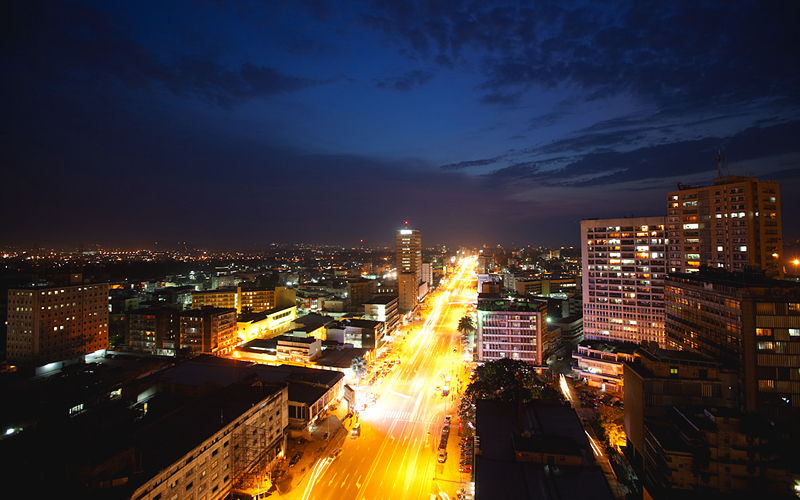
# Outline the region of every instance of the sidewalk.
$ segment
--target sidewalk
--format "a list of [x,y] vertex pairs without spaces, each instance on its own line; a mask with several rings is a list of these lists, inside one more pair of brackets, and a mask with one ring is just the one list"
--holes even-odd
[[[319,421],[310,432],[306,429],[300,432],[294,431],[295,437],[288,437],[286,454],[281,464],[276,468],[285,471],[285,475],[276,481],[277,490],[271,495],[276,498],[298,498],[302,493],[298,494],[296,490],[319,459],[329,456],[332,452],[343,445],[347,437],[352,420],[345,420],[346,409],[347,405],[341,401],[336,410],[329,412],[327,417]],[[302,456],[293,468],[288,466],[291,460],[298,452]],[[328,432],[327,440],[323,439]]]

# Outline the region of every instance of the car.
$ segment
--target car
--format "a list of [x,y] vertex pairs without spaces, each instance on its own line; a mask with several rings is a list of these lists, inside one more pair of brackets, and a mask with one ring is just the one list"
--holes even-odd
[[342,453],[343,452],[342,448],[339,448],[335,450],[330,454],[330,458],[333,460],[337,459]]
[[447,453],[444,449],[440,449],[438,453],[437,460],[439,463],[443,463],[446,461],[447,457]]
[[450,423],[452,418],[452,416],[448,414],[448,415],[445,416],[445,421],[446,423]]
[[350,434],[350,438],[354,439],[360,436],[361,431],[361,427],[360,423],[356,423],[351,429]]
[[290,467],[294,467],[299,461],[302,456],[302,454],[300,453],[298,453],[294,455],[290,461],[289,466]]

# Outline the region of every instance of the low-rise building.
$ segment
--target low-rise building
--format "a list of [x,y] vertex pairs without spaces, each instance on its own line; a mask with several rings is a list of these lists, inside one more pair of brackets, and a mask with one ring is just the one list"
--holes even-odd
[[321,340],[311,337],[303,337],[288,335],[281,335],[274,338],[277,342],[276,351],[277,359],[282,362],[307,363],[312,361],[319,357],[321,350]]
[[385,335],[389,336],[393,334],[397,329],[400,317],[398,307],[398,297],[389,295],[381,295],[370,300],[364,303],[364,318],[368,320],[383,322],[385,325]]
[[379,348],[383,344],[384,328],[384,322],[360,319],[344,319],[336,325],[328,328],[327,333],[328,340],[334,340],[342,344],[349,344],[354,347],[372,350]]
[[506,358],[522,360],[537,366],[544,366],[546,357],[550,348],[549,332],[546,325],[547,307],[546,301],[536,300],[512,300],[492,299],[488,297],[479,298],[477,309],[476,340],[478,361],[490,361]]
[[648,497],[655,499],[670,498],[695,492],[705,494],[704,498],[719,498],[730,495],[739,498],[796,498],[795,482],[789,461],[780,452],[796,453],[781,445],[779,437],[766,421],[760,420],[754,415],[725,408],[695,407],[671,407],[662,418],[649,420],[646,424],[644,437],[645,443],[644,482]]
[[735,408],[738,404],[737,376],[735,367],[729,367],[721,362],[698,353],[645,348],[637,349],[633,362],[625,362],[623,366],[625,415],[624,422],[627,442],[626,455],[637,472],[641,474],[645,447],[644,429],[647,419],[663,416],[670,407],[683,405],[696,406],[706,405],[718,407]]
[[240,342],[246,342],[258,338],[266,338],[281,334],[291,327],[292,322],[296,319],[296,306],[288,306],[284,307],[278,307],[258,313],[246,313],[239,316],[237,322],[238,337]]
[[632,362],[639,345],[619,342],[592,340],[585,340],[577,346],[577,351],[574,357],[577,361],[576,371],[579,377],[586,381],[588,385],[610,391],[621,392],[623,388],[623,365],[625,361]]
[[480,399],[477,403],[473,479],[474,477],[474,498],[519,499],[558,498],[588,498],[599,500],[615,498],[601,468],[596,463],[586,434],[575,411],[568,406],[544,403],[529,403],[525,405]]

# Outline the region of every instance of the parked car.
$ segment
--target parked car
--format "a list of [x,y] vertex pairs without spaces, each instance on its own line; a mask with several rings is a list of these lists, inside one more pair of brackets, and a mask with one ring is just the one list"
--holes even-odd
[[299,461],[302,456],[302,454],[300,453],[298,453],[294,455],[290,461],[289,466],[290,467],[294,467]]
[[361,429],[361,425],[360,423],[356,423],[352,428],[350,432],[350,436],[353,440],[354,439],[360,436]]

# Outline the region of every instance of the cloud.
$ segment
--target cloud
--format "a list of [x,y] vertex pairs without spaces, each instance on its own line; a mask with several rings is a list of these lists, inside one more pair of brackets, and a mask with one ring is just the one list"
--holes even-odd
[[415,70],[406,73],[403,75],[397,78],[380,81],[377,85],[378,88],[385,88],[402,91],[408,91],[416,87],[422,86],[434,78],[434,74],[430,72],[422,70]]
[[[637,147],[627,151],[610,151],[601,147],[619,133],[598,134],[561,141],[554,147],[547,146],[534,150],[538,154],[584,151],[582,154],[572,154],[519,163],[493,171],[482,176],[494,185],[512,185],[525,181],[534,181],[543,186],[560,186],[587,187],[635,182],[643,182],[683,175],[690,176],[706,172],[712,177],[716,172],[716,159],[718,148],[725,144],[728,160],[739,163],[757,160],[767,157],[786,156],[785,162],[775,166],[785,170],[789,167],[800,168],[795,147],[789,138],[800,136],[800,120],[766,127],[753,127],[728,137],[710,137]],[[635,136],[625,140],[617,138],[617,142],[635,143]],[[761,162],[760,169],[768,173],[779,168],[770,169]],[[757,171],[747,174],[741,171],[740,175],[758,175]],[[621,138],[629,132],[619,132]]]
[[248,99],[292,93],[310,87],[328,84],[333,80],[305,78],[288,75],[275,68],[247,63],[236,66],[227,66],[214,61],[193,57],[181,57],[171,61],[163,60],[127,34],[128,29],[105,12],[61,2],[34,1],[14,3],[5,19],[3,43],[16,62],[32,74],[51,82],[103,86],[115,83],[129,88],[150,91],[165,90],[175,96],[201,98],[223,105],[234,104]]
[[485,78],[480,88],[487,93],[480,101],[489,104],[508,104],[533,85],[542,88],[570,87],[580,89],[588,100],[628,93],[665,105],[680,103],[684,111],[755,99],[767,93],[786,97],[796,106],[800,100],[797,90],[800,77],[800,33],[794,25],[800,13],[797,2],[674,2],[665,3],[616,1],[599,3],[549,1],[525,2],[410,2],[403,0],[384,0],[373,4],[372,14],[361,17],[364,24],[399,41],[410,56],[442,61],[457,60],[467,50],[482,57],[481,69]]
[[457,163],[443,165],[439,167],[441,170],[450,171],[455,171],[477,166],[482,166],[491,165],[496,163],[503,157],[496,157],[494,158],[462,161]]

